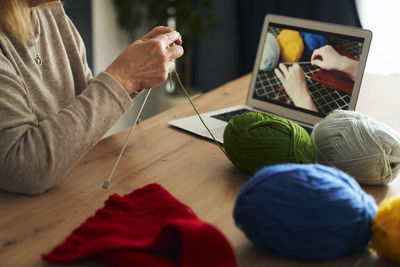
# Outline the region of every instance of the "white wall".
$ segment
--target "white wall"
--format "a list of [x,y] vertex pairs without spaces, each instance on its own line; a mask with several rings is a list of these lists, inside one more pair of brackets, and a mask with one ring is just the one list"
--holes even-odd
[[112,0],[92,0],[92,6],[93,44],[93,56],[94,60],[93,65],[93,70],[94,74],[97,74],[105,69],[130,43],[128,35],[119,28],[117,24],[113,5],[112,4]]
[[400,53],[398,53],[400,39],[400,35],[398,34],[400,23],[399,11],[400,9],[400,0],[356,0],[356,4],[362,27],[371,30],[373,34],[371,45],[366,67],[366,72],[382,74],[400,74]]

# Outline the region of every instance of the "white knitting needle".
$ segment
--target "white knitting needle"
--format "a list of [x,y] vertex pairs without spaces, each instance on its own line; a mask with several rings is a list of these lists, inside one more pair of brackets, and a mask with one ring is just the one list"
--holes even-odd
[[296,64],[294,63],[301,64],[311,64],[311,62],[309,61],[305,61],[301,62],[282,62],[282,64],[289,65]]
[[128,134],[122,149],[110,173],[107,179],[104,181],[103,186],[104,189],[107,189],[110,184],[111,180],[111,179],[120,160],[125,149],[130,138],[133,133],[134,127],[135,127],[140,116],[151,91],[151,89],[147,89],[147,91],[145,97],[145,98],[133,123]]

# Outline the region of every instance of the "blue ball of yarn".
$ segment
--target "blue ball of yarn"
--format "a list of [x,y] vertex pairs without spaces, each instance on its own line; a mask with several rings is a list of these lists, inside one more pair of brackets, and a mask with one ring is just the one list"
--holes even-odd
[[324,46],[327,45],[327,40],[325,36],[310,33],[302,32],[300,34],[302,37],[305,44],[306,49],[305,50],[306,56],[310,59],[311,56],[314,50]]
[[317,164],[280,164],[263,168],[255,174],[238,195],[234,209],[234,219],[236,224],[259,249],[265,252],[295,259],[316,260],[324,260],[364,251],[366,248],[371,236],[372,221],[377,210],[374,198],[364,192],[353,178],[336,168]]
[[277,65],[279,60],[280,54],[280,48],[278,43],[276,39],[272,33],[267,33],[267,35],[262,57],[260,65],[260,70],[265,71],[272,71]]

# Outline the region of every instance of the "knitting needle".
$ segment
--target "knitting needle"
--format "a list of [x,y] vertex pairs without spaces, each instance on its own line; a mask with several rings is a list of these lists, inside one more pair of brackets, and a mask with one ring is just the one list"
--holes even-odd
[[[290,65],[292,65],[296,63],[299,64],[311,64],[311,62],[309,61],[304,61],[300,62],[283,62],[279,64]],[[305,77],[309,79],[312,77],[308,75],[306,74],[305,73]]]
[[301,62],[282,62],[282,64],[288,65],[292,65],[296,63],[299,64],[311,64],[311,62],[309,61],[305,61]]
[[133,123],[128,134],[122,149],[110,173],[107,179],[104,181],[103,186],[104,189],[107,189],[110,184],[111,180],[111,179],[120,160],[125,149],[130,138],[133,133],[134,128],[136,125],[139,118],[141,114],[145,104],[150,94],[151,90],[149,89],[148,88],[145,97],[145,98]]

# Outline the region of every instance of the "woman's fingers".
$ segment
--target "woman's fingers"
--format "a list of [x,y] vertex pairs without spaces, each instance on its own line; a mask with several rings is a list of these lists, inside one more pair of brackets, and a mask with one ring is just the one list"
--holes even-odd
[[152,39],[160,41],[164,47],[166,47],[173,43],[179,45],[183,44],[182,43],[182,39],[180,34],[172,28],[164,26],[158,26],[153,29],[148,33],[143,36],[143,37],[139,39],[144,41]]
[[289,72],[289,71],[285,64],[281,63],[280,62],[279,67],[282,72],[284,76],[287,76]]
[[300,71],[301,69],[300,65],[298,63],[294,63],[293,65],[293,69],[296,71]]
[[154,28],[151,31],[146,34],[141,38],[139,39],[151,39],[161,34],[167,33],[175,30],[169,27],[163,26],[158,26]]
[[285,78],[281,71],[277,68],[276,69],[275,67],[274,72],[280,81],[283,82]]
[[176,31],[173,31],[161,34],[160,34],[154,37],[153,39],[158,41],[161,42],[161,45],[166,48],[170,46],[170,44],[175,44],[173,43],[180,44],[181,44],[181,35]]
[[171,73],[175,68],[175,61],[169,61],[171,62],[167,63],[167,67],[168,73]]
[[184,50],[182,46],[173,45],[173,46],[167,48],[168,56],[169,60],[174,60],[182,56],[184,52]]

